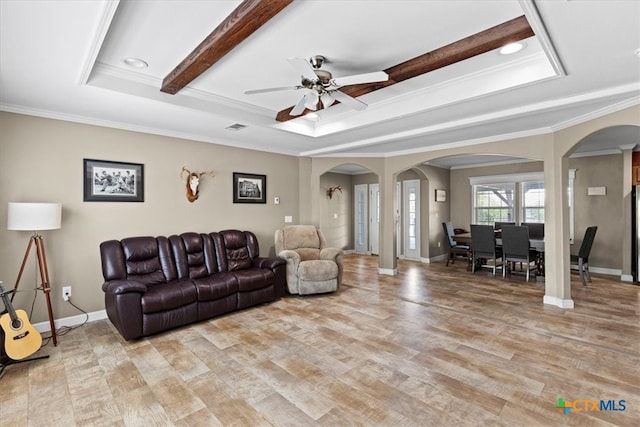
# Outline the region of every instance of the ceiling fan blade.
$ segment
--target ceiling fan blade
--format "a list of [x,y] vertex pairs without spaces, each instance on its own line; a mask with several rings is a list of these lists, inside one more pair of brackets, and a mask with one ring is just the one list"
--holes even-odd
[[385,81],[389,79],[389,77],[387,73],[383,71],[376,72],[340,77],[332,80],[335,85],[340,86],[352,85],[364,83],[369,83],[374,82]]
[[357,99],[343,93],[337,90],[331,92],[332,96],[342,103],[356,110],[361,111],[367,108],[367,104]]
[[319,79],[318,78],[313,69],[311,65],[307,60],[300,58],[289,58],[288,60],[293,67],[305,78],[311,81],[315,81]]
[[317,110],[317,105],[319,100],[319,96],[317,92],[315,91],[309,91],[305,96],[305,107],[311,110]]
[[331,106],[336,100],[331,95],[329,92],[324,92],[321,96],[320,98],[322,102],[323,108],[327,108]]
[[248,95],[255,94],[272,92],[290,90],[295,90],[303,88],[303,86],[290,86],[286,87],[278,87],[259,89],[252,90],[248,90],[244,91],[244,94]]
[[301,114],[305,109],[306,95],[303,95],[298,102],[290,112],[289,114],[293,116],[297,116]]

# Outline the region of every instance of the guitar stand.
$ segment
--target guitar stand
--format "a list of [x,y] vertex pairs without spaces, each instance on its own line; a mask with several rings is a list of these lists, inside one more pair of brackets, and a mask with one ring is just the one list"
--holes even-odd
[[[2,351],[0,355],[0,380],[4,371],[10,365],[28,362],[49,358],[51,356],[46,355],[29,358],[22,359],[20,360],[16,360],[12,359]],[[4,334],[2,330],[0,330],[0,337],[3,342],[4,340]],[[9,312],[5,309],[5,310],[0,312],[0,316]],[[8,292],[11,293],[16,291],[13,290]]]
[[51,356],[47,355],[43,355],[45,356],[41,356],[30,358],[20,360],[16,360],[10,359],[10,361],[6,363],[0,363],[0,379],[2,378],[2,374],[6,368],[6,367],[11,365],[16,364],[34,361],[48,358]]

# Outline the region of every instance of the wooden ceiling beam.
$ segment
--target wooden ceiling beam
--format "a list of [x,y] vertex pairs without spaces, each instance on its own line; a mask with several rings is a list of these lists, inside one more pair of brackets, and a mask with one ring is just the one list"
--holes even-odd
[[[345,86],[339,90],[354,98],[400,82],[490,51],[511,43],[519,41],[535,35],[524,15],[472,35],[384,70],[390,76],[388,81]],[[283,122],[299,117],[289,115],[293,107],[277,112],[276,121]],[[302,115],[309,113],[312,110],[305,110]]]
[[170,94],[175,94],[203,73],[273,17],[290,4],[294,0],[245,0],[177,66],[163,79],[161,91]]

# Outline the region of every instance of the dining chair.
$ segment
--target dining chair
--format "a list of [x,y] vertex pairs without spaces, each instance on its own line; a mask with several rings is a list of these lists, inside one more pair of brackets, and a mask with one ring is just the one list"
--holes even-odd
[[[490,225],[471,225],[471,240],[472,262],[472,272],[475,273],[476,266],[482,261],[479,260],[493,260],[493,264],[492,268],[494,277],[496,274],[496,269],[498,265],[498,259],[502,260],[503,254],[501,248],[496,246],[496,240],[494,228]],[[504,268],[504,264],[502,261],[500,265]]]
[[531,263],[534,262],[534,271],[537,271],[535,263],[537,259],[537,250],[530,248],[529,235],[529,230],[526,226],[502,225],[502,233],[503,269],[503,277],[505,277],[508,269],[510,272],[509,263],[523,263],[526,267],[526,281],[529,281],[531,269]]
[[589,283],[592,281],[589,270],[588,260],[597,230],[597,226],[590,226],[585,230],[585,234],[580,247],[579,251],[577,255],[571,255],[571,264],[578,266],[581,281],[583,286],[587,286],[585,279],[585,274]]
[[499,230],[501,229],[503,225],[515,225],[515,222],[494,222],[494,228],[495,230]]
[[533,239],[540,240],[544,239],[544,223],[543,223],[524,222],[520,224],[523,226],[527,226],[529,230],[529,235],[530,239]]
[[463,245],[456,243],[455,236],[451,222],[444,222],[442,223],[445,235],[446,235],[449,248],[448,251],[447,263],[446,266],[448,266],[450,261],[455,264],[455,257],[465,257],[468,261],[470,248],[468,245]]

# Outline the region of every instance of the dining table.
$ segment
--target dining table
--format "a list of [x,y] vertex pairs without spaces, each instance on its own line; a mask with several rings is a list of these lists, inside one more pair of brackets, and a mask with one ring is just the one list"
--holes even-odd
[[[536,265],[538,269],[538,275],[544,277],[544,258],[545,246],[544,239],[529,239],[530,248],[531,248],[537,251],[539,255],[536,261]],[[472,241],[470,232],[467,232],[454,235],[455,242],[459,244],[468,245],[472,251]],[[501,248],[502,244],[502,239],[500,234],[500,230],[496,230],[496,246]]]

